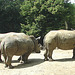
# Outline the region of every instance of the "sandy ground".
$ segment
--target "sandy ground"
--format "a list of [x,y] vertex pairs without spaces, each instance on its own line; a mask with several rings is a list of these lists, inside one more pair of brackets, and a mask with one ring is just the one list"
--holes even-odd
[[[23,64],[17,61],[17,60],[19,57],[18,56],[14,56],[12,60],[12,65],[16,67],[14,69],[10,69],[3,67],[5,66],[4,63],[0,63],[0,75],[75,75],[75,59],[71,59],[72,57],[72,50],[66,50],[68,51],[62,50],[54,50],[53,55],[53,59],[55,59],[55,61],[45,61],[43,60],[44,58],[43,54],[44,56],[44,51],[40,51],[42,52],[38,54],[34,53],[33,53],[29,56],[29,60],[27,64]],[[4,61],[3,57],[2,58]]]

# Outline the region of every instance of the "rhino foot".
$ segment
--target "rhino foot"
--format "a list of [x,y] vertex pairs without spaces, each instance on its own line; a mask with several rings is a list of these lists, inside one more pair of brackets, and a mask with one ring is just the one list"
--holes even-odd
[[53,59],[49,59],[49,61],[55,61]]
[[24,61],[24,64],[27,64],[28,62],[29,61]]
[[44,61],[48,61],[49,59],[48,58],[44,58]]
[[20,63],[24,63],[24,61],[20,60]]
[[9,66],[6,64],[5,67],[6,68]]
[[15,67],[11,65],[12,66],[7,67],[10,69],[13,69]]
[[0,63],[3,62],[1,58],[0,60]]
[[18,60],[19,62],[21,59],[21,57],[19,57]]
[[75,56],[73,56],[72,59],[75,59]]

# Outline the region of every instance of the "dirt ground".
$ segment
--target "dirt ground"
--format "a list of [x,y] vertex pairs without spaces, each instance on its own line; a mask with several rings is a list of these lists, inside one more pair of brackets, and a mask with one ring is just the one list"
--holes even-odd
[[[43,54],[44,56],[44,51],[40,51],[42,52],[38,54],[34,53],[33,53],[29,56],[29,60],[27,64],[23,64],[17,61],[19,60],[16,59],[20,58],[18,56],[14,56],[12,60],[12,64],[15,68],[14,69],[10,69],[3,67],[5,66],[4,63],[0,63],[0,75],[75,75],[75,59],[72,59],[72,50],[66,50],[68,51],[62,50],[58,50],[60,49],[56,50],[58,49],[54,50],[53,55],[53,59],[56,61],[45,61],[43,60],[44,58]],[[3,57],[2,58],[4,61]]]

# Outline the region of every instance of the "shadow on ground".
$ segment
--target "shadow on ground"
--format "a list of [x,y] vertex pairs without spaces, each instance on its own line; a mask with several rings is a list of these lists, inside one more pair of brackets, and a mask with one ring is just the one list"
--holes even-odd
[[[17,60],[12,60],[12,63],[10,64],[17,63],[17,65],[13,67],[15,68],[13,69],[18,69],[30,67],[40,64],[46,61],[43,60],[45,59],[30,59],[29,58],[28,63],[25,64],[21,63]],[[69,58],[64,58],[62,59],[55,59],[52,61],[48,61],[51,62],[64,62],[75,61],[75,59]],[[3,64],[4,64],[4,62],[0,63]]]
[[[45,61],[42,59],[29,59],[27,63],[26,64],[22,63],[21,63],[16,66],[14,66],[15,69],[24,68],[33,66],[43,63]],[[18,61],[14,61],[11,63],[16,63],[14,62],[18,63]]]
[[54,61],[65,62],[71,61],[75,61],[75,59],[69,58],[65,58],[61,59],[54,59]]

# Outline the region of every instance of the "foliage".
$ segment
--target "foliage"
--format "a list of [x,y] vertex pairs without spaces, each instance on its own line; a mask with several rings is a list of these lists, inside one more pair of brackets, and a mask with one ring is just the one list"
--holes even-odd
[[5,32],[16,31],[14,32],[18,31],[16,32],[20,31],[21,26],[20,28],[20,21],[21,23],[20,19],[21,17],[19,13],[20,11],[20,5],[18,1],[14,2],[16,1],[3,0],[0,0],[0,32]]
[[64,3],[64,0],[59,1],[61,0],[37,0],[31,1],[32,0],[27,1],[29,0],[25,1],[24,2],[21,6],[21,12],[20,12],[23,17],[25,17],[25,23],[23,24],[21,24],[22,29],[21,31],[26,33],[27,34],[34,34],[35,36],[39,36],[39,35],[43,37],[44,37],[45,34],[51,30],[61,29],[65,29],[65,20],[68,25],[70,30],[71,27],[74,27],[75,22],[73,18],[74,18],[75,12],[73,15],[72,13],[74,10],[74,6],[72,4],[68,3]]
[[69,29],[73,28],[74,30],[75,26],[75,4],[67,3],[68,0],[65,0],[67,2],[64,2],[64,0],[15,0],[16,1],[11,0],[13,1],[9,0],[11,1],[7,0],[0,0],[0,32],[8,32],[12,31],[19,32],[23,32],[29,35],[33,35],[32,34],[36,37],[40,36],[43,37],[44,37],[45,34],[51,30],[65,29],[65,25],[67,24],[68,28]]
[[[61,20],[62,18],[63,17],[59,16],[60,17],[57,16],[62,14],[62,10],[64,10],[63,1],[64,0],[59,1],[61,0],[55,0],[57,1],[53,0],[46,0],[48,1],[44,0],[36,0],[38,1],[34,1],[33,3],[29,1],[25,1],[21,6],[21,13],[20,11],[21,15],[23,15],[24,18],[25,16],[25,23],[24,29],[21,30],[23,30],[24,33],[24,31],[28,34],[35,34],[33,33],[37,34],[38,31],[38,35],[34,35],[36,36],[41,35],[42,37],[49,31],[53,29],[59,29],[59,26],[57,26],[62,24],[60,23],[59,22],[59,17],[61,21],[63,20]],[[22,24],[21,23],[22,29],[24,24]]]

